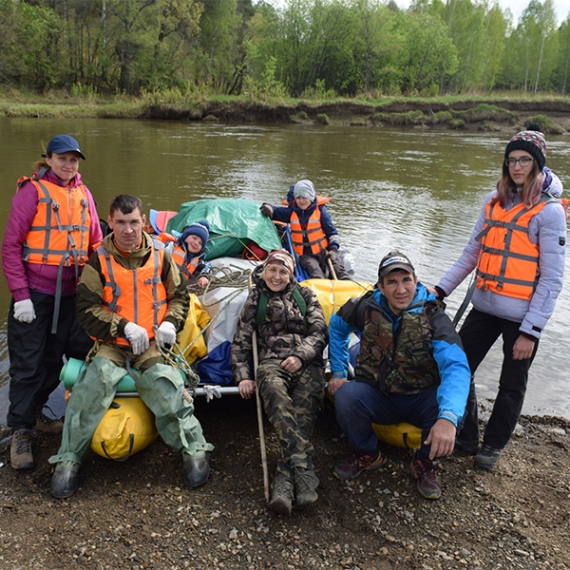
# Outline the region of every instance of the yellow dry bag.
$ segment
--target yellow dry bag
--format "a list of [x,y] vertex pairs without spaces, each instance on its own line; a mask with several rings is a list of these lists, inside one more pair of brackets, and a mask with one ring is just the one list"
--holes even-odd
[[145,448],[153,442],[158,435],[154,415],[139,397],[117,397],[100,422],[92,438],[91,449],[101,456],[118,461],[124,461],[137,452]]
[[421,442],[422,434],[421,429],[411,424],[404,422],[390,425],[371,424],[378,438],[379,439],[391,445],[399,447],[404,447],[413,449],[417,449],[421,447]]

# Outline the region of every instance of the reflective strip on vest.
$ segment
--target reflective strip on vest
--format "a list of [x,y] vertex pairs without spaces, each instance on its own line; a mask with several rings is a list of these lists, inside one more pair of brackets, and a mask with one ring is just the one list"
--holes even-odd
[[201,257],[195,257],[188,263],[185,262],[186,254],[182,247],[176,245],[171,253],[172,257],[180,272],[188,278],[193,275],[201,261]]
[[296,210],[292,212],[290,220],[291,236],[294,250],[297,255],[301,256],[305,247],[309,247],[312,253],[316,255],[328,247],[328,241],[322,227],[321,220],[321,212],[318,204],[306,224],[306,229],[303,228]]
[[476,238],[481,244],[481,251],[476,269],[477,287],[483,290],[489,289],[498,294],[526,300],[531,299],[539,279],[539,252],[538,245],[531,242],[528,234],[530,220],[542,210],[548,202],[560,202],[560,200],[547,194],[543,194],[538,204],[529,209],[522,203],[507,211],[497,202],[493,204],[488,203],[486,209],[485,227]]
[[43,180],[28,179],[36,187],[38,194],[38,204],[36,214],[32,222],[22,249],[23,261],[30,263],[64,266],[83,266],[87,262],[88,256],[89,236],[91,220],[89,210],[89,204],[84,186],[80,185],[73,189],[63,188],[57,185]]
[[[102,306],[111,313],[115,313],[127,320],[145,328],[151,341],[154,337],[154,327],[158,327],[163,322],[167,309],[166,290],[161,279],[164,255],[164,251],[153,247],[152,252],[147,261],[144,265],[135,269],[128,269],[117,263],[113,257],[103,245],[97,249],[101,266],[101,272],[105,278],[104,291]],[[117,344],[129,346],[129,342],[121,337],[117,337],[113,342]]]

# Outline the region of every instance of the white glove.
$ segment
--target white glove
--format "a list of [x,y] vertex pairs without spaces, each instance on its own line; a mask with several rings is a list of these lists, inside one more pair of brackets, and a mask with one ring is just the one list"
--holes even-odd
[[14,303],[14,317],[17,321],[25,323],[31,323],[36,317],[33,303],[31,299],[26,299]]
[[207,403],[211,401],[215,398],[221,398],[222,396],[218,386],[205,384],[203,387]]
[[145,352],[149,347],[149,340],[147,331],[142,327],[130,321],[124,328],[125,335],[131,344],[133,353],[139,355]]
[[156,332],[156,340],[161,347],[163,347],[166,345],[174,345],[176,342],[176,330],[175,325],[168,321],[164,321],[158,328]]

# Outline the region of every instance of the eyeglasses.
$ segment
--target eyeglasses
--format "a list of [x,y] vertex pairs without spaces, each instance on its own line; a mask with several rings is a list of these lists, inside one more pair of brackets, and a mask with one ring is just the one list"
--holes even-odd
[[523,168],[527,167],[528,166],[532,163],[534,159],[528,156],[524,156],[518,159],[512,158],[508,158],[505,160],[505,164],[510,168],[511,168],[515,167],[517,163]]

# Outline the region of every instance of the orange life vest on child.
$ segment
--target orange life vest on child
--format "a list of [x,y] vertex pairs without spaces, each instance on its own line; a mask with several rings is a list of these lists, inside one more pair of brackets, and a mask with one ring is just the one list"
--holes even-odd
[[489,289],[496,293],[515,298],[530,300],[536,287],[539,276],[539,246],[530,241],[528,232],[530,220],[542,210],[547,203],[554,201],[561,202],[558,198],[543,194],[539,202],[533,208],[527,208],[524,204],[520,204],[507,211],[498,202],[494,203],[489,202],[486,207],[486,225],[477,238],[481,243],[481,252],[476,269],[477,287],[483,290]]
[[306,225],[306,229],[303,229],[297,212],[293,210],[290,218],[291,236],[294,251],[297,255],[301,256],[305,247],[309,247],[311,252],[316,255],[328,247],[328,241],[322,227],[320,207],[331,200],[327,197],[317,196],[317,204]]
[[91,222],[88,199],[84,186],[80,185],[74,188],[66,188],[44,180],[23,177],[18,180],[18,187],[29,181],[36,187],[38,194],[38,201],[37,210],[23,245],[23,260],[29,263],[68,266],[74,265],[79,266],[85,265],[88,259],[89,235]]
[[[153,247],[151,254],[144,265],[135,269],[128,269],[119,264],[103,245],[97,249],[102,274],[105,278],[104,293],[102,303],[105,309],[111,313],[116,313],[129,322],[133,322],[146,329],[150,341],[155,337],[153,327],[157,327],[163,322],[167,309],[166,290],[161,278],[164,256],[164,250]],[[118,337],[111,342],[121,345],[128,346],[129,342],[122,337]]]
[[193,257],[189,263],[185,263],[186,253],[182,247],[178,243],[175,237],[166,232],[163,232],[155,238],[166,245],[170,242],[174,242],[171,252],[171,255],[173,260],[183,275],[188,278],[194,273],[201,260],[201,256]]

